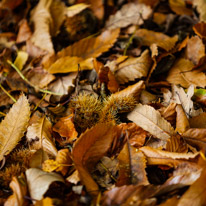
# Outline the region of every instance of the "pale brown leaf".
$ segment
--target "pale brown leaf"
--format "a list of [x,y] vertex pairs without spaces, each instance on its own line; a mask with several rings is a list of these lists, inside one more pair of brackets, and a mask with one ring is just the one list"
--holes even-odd
[[135,33],[138,38],[139,38],[141,45],[150,46],[153,44],[156,44],[157,46],[162,48],[166,50],[167,51],[171,50],[175,45],[178,39],[178,36],[170,37],[162,33],[144,29],[138,29],[136,33]]
[[55,146],[55,144],[52,138],[51,131],[52,133],[52,125],[48,119],[44,116],[45,117],[40,118],[37,122],[28,127],[27,134],[27,140],[30,142],[36,140],[33,144],[33,145],[35,149],[39,149],[41,148],[51,155],[56,156],[57,154],[57,150]]
[[23,136],[28,124],[30,115],[30,109],[28,101],[24,94],[22,94],[19,98],[18,100],[12,107],[4,119],[0,124],[0,143],[1,141],[0,148],[0,160],[2,160],[4,156],[10,153],[15,147],[21,139]]
[[132,57],[130,57],[125,61],[124,62],[119,64],[115,70],[115,73],[114,73],[117,80],[121,85],[130,81],[133,81],[138,78],[146,77],[150,68],[152,64],[152,60],[151,58],[148,50],[145,50],[141,55],[141,56],[136,58]]
[[203,113],[199,114],[201,115],[195,116],[189,119],[190,127],[193,128],[206,128],[206,114],[204,111]]
[[194,0],[193,3],[197,8],[198,13],[199,11],[200,17],[200,21],[206,22],[206,7],[205,0]]
[[31,198],[33,198],[35,200],[40,200],[42,199],[44,194],[48,189],[50,184],[53,182],[57,181],[64,182],[64,180],[59,174],[55,173],[48,173],[36,168],[31,168],[26,170],[26,175],[28,186],[29,191]]
[[127,115],[128,119],[134,122],[145,130],[149,132],[153,135],[160,139],[165,140],[169,139],[170,137],[174,132],[174,130],[170,123],[166,121],[162,116],[161,118],[161,114],[152,107],[151,106],[138,104],[132,112]]
[[186,59],[182,58],[179,58],[174,64],[170,70],[166,79],[167,79],[168,82],[178,85],[179,84],[184,87],[187,88],[192,84],[196,86],[205,87],[206,85],[206,77],[204,73],[197,70],[193,70],[194,66],[194,64],[190,61]]
[[148,19],[152,12],[151,8],[150,7],[143,4],[141,4],[129,3],[125,5],[113,15],[109,17],[108,21],[106,23],[106,28],[108,29],[123,28],[129,26],[130,24],[139,25],[143,24],[144,22],[144,20]]

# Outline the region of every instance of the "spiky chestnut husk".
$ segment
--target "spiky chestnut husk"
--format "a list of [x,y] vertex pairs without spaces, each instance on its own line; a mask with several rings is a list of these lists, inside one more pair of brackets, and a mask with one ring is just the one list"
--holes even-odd
[[102,108],[102,104],[100,100],[94,96],[89,94],[85,94],[83,93],[73,98],[69,104],[69,107],[75,115],[74,120],[74,122],[77,127],[80,131],[83,131],[93,126],[97,123]]
[[118,121],[118,119],[117,114],[120,113],[128,112],[132,110],[133,110],[137,103],[134,97],[126,96],[119,96],[121,97],[113,96],[113,95],[104,100],[103,107],[99,120],[99,122],[106,122],[111,121],[113,120]]

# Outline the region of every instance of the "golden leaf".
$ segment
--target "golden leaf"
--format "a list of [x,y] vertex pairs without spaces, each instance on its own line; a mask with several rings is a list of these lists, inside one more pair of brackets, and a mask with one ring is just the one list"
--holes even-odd
[[165,120],[158,111],[153,108],[153,107],[146,105],[138,104],[132,112],[127,115],[128,119],[132,121],[145,130],[149,132],[153,135],[160,139],[165,140],[169,139],[174,133],[174,130],[170,123]]
[[15,60],[14,64],[19,70],[23,70],[22,69],[26,62],[28,58],[28,53],[27,53],[23,51],[19,51],[17,54],[17,56]]
[[[39,149],[41,148],[50,154],[54,156],[58,155],[57,154],[57,150],[53,141],[51,134],[52,129],[52,125],[48,119],[44,116],[37,121],[37,123],[33,123],[32,125],[28,127],[27,134],[27,139],[30,143],[33,140],[37,140],[37,141],[34,142],[33,145],[35,149]],[[38,140],[36,139],[38,138]]]
[[109,19],[106,23],[106,28],[108,29],[123,28],[128,26],[131,24],[140,25],[144,23],[143,19],[144,20],[145,20],[149,18],[152,12],[151,8],[150,7],[143,4],[141,4],[129,3],[125,5],[118,11],[113,15],[109,17]]
[[182,15],[192,15],[193,13],[194,12],[190,9],[186,7],[186,4],[184,0],[169,0],[169,4],[172,11],[173,11],[177,14]]
[[78,70],[78,64],[80,64],[82,70],[85,69],[92,69],[93,65],[92,60],[93,58],[97,57],[104,52],[108,51],[113,45],[117,39],[119,35],[119,29],[114,29],[116,30],[109,31],[105,31],[100,35],[96,37],[88,37],[81,40],[66,48],[59,52],[58,52],[56,56],[52,56],[48,61],[44,63],[45,68],[51,73],[62,73],[73,72]]
[[24,94],[22,94],[19,98],[17,102],[13,105],[9,112],[6,116],[4,120],[0,123],[0,160],[2,160],[4,156],[10,153],[15,147],[21,139],[25,132],[27,127],[30,115],[30,109],[28,101]]
[[60,165],[57,161],[50,159],[49,159],[45,161],[44,162],[42,165],[42,170],[46,172],[51,172],[55,170],[59,167],[60,167]]
[[81,12],[89,7],[90,7],[90,5],[83,3],[78,3],[80,4],[76,4],[69,7],[68,6],[66,10],[66,14],[68,17],[72,17]]

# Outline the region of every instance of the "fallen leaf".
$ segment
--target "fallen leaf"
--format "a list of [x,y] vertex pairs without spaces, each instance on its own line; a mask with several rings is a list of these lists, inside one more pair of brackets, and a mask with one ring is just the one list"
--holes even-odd
[[12,107],[4,119],[0,124],[0,142],[1,140],[0,149],[0,161],[2,160],[4,156],[10,153],[15,147],[21,139],[23,136],[25,131],[26,131],[29,120],[30,114],[30,107],[27,99],[24,94],[22,94],[16,103],[14,103]]
[[36,141],[32,144],[35,149],[39,149],[41,148],[53,156],[56,156],[57,154],[57,150],[53,141],[51,133],[52,129],[52,125],[48,119],[44,116],[41,118],[35,123],[28,127],[27,134],[27,139],[29,142]]
[[149,132],[153,135],[160,139],[165,140],[169,139],[174,133],[174,130],[170,123],[166,121],[162,116],[161,118],[161,114],[152,107],[151,106],[138,104],[132,112],[128,114],[127,118],[132,121],[136,123],[137,125],[141,127],[145,130]]
[[206,23],[205,22],[201,22],[196,24],[193,26],[193,28],[194,32],[201,38],[205,39],[206,37]]
[[200,15],[200,21],[206,22],[206,7],[205,0],[194,0],[193,3],[195,7],[196,5],[197,9],[197,10]]
[[4,7],[8,8],[12,10],[19,6],[23,1],[24,0],[18,0],[14,2],[15,1],[9,0],[3,0],[1,3],[1,7],[4,8]]
[[119,64],[115,70],[115,72],[114,73],[117,80],[121,85],[130,81],[134,81],[134,80],[139,78],[146,77],[152,64],[152,60],[151,58],[148,50],[145,50],[141,55],[141,56],[136,58],[132,57],[130,57],[125,61],[124,62]]
[[27,41],[32,35],[31,29],[30,28],[26,19],[22,19],[24,20],[21,20],[19,27],[19,31],[18,32],[16,41],[17,43],[21,43]]
[[97,184],[92,178],[89,172],[94,166],[102,157],[106,155],[107,151],[110,149],[112,142],[118,131],[117,127],[112,124],[100,123],[90,129],[85,131],[78,139],[75,143],[73,148],[72,155],[75,166],[78,171],[80,176],[81,182],[85,185],[88,192],[93,195],[97,195],[99,189]]
[[176,123],[176,130],[174,130],[180,134],[184,133],[184,132],[190,128],[190,125],[187,117],[184,110],[181,105],[177,105],[176,110],[177,114]]
[[66,14],[68,17],[72,17],[81,12],[91,6],[89,5],[84,3],[81,3],[77,4],[70,6],[66,8]]
[[92,58],[98,57],[98,56],[104,52],[108,51],[113,45],[117,39],[119,35],[119,29],[114,29],[116,30],[107,31],[107,30],[100,34],[99,36],[95,37],[88,37],[81,40],[66,48],[59,52],[58,52],[56,56],[52,56],[44,65],[47,70],[51,73],[62,73],[73,72],[78,70],[78,64],[80,64],[82,70],[83,69],[91,69],[93,65],[92,62]]
[[4,205],[6,206],[17,205],[22,206],[28,204],[25,198],[24,198],[27,194],[27,189],[26,178],[25,180],[24,176],[20,176],[17,178],[18,177],[13,177],[12,180],[9,185],[13,192],[13,193],[7,200]]
[[48,189],[50,184],[53,182],[57,181],[64,182],[64,180],[59,174],[55,173],[48,173],[36,168],[31,168],[26,170],[26,175],[29,192],[32,199],[36,200],[40,200],[42,199],[44,194]]
[[186,2],[183,0],[169,0],[169,3],[170,7],[172,10],[173,11],[177,14],[180,15],[192,15],[193,13],[192,9],[187,8],[186,6]]
[[129,26],[130,24],[139,25],[143,24],[144,20],[148,19],[150,16],[152,12],[151,8],[150,7],[143,4],[142,4],[129,3],[125,5],[118,11],[114,15],[110,16],[107,22],[106,23],[106,28],[109,29],[123,28]]
[[60,119],[53,127],[53,131],[54,131],[60,134],[60,136],[65,137],[66,137],[65,143],[72,143],[77,138],[78,134],[74,126],[73,120],[74,116],[74,114],[72,114],[66,117],[60,118]]
[[53,201],[50,197],[46,197],[46,198],[41,199],[43,200],[37,201],[36,200],[35,206],[54,206]]
[[191,128],[206,128],[206,114],[204,111],[203,113],[199,114],[201,115],[195,116],[189,119],[189,123]]
[[27,53],[23,51],[19,51],[17,54],[17,56],[14,62],[14,65],[20,70],[22,70],[24,65],[25,65],[26,62],[28,58],[28,54]]
[[190,187],[183,195],[180,199],[178,203],[178,206],[186,206],[184,205],[191,206],[195,206],[204,205],[206,201],[206,195],[205,197],[206,189],[206,185],[204,184],[206,177],[206,171],[204,167],[200,176]]
[[167,51],[171,50],[175,45],[178,39],[178,37],[176,36],[170,37],[162,33],[144,29],[138,29],[135,34],[138,37],[141,44],[141,45],[146,46],[151,46],[152,44],[156,44],[157,46],[162,48],[166,50]]
[[190,38],[187,43],[185,54],[186,58],[193,62],[197,66],[200,61],[205,55],[205,46],[202,41],[198,36],[194,36]]
[[42,163],[47,160],[49,159],[49,157],[45,151],[41,149],[40,149],[36,151],[32,156],[29,162],[29,167],[32,168],[37,168],[41,169],[42,167]]
[[119,169],[120,167],[119,175],[116,185],[118,186],[122,186],[126,184],[144,185],[148,185],[149,183],[147,179],[145,168],[146,168],[146,161],[145,157],[142,152],[138,151],[132,146],[130,145],[128,141],[127,141],[117,158],[118,158],[119,162]]
[[100,20],[102,20],[104,16],[105,11],[104,10],[104,4],[102,0],[86,0],[87,3],[91,5],[91,8],[94,13],[95,16]]

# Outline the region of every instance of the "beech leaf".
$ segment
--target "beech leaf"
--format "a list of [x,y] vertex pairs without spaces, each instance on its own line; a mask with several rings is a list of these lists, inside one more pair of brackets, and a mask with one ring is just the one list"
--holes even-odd
[[26,131],[30,115],[30,107],[27,99],[23,93],[19,98],[17,102],[15,103],[14,104],[5,118],[0,124],[0,161],[2,160],[4,156],[10,153],[15,147],[21,139],[23,136],[25,131]]
[[158,111],[153,108],[153,107],[146,105],[138,104],[132,112],[128,114],[127,118],[132,121],[145,130],[149,132],[153,135],[160,139],[165,140],[169,139],[174,133],[174,130],[170,123],[165,120]]

